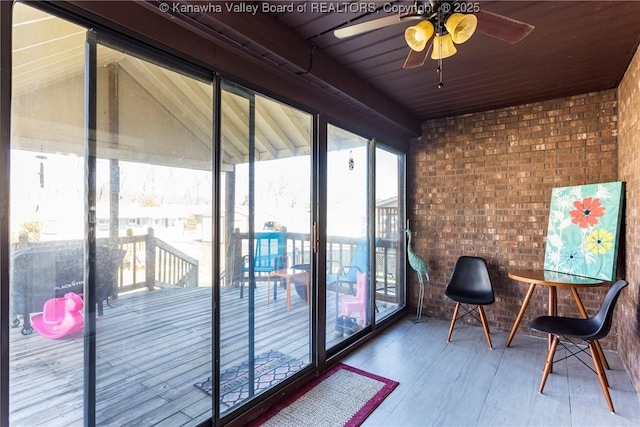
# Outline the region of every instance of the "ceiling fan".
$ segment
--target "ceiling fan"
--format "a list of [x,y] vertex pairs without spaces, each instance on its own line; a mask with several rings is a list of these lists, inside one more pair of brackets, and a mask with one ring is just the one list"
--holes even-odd
[[482,10],[479,2],[470,2],[463,0],[444,1],[434,0],[417,0],[411,5],[398,5],[396,1],[388,3],[384,10],[398,10],[398,13],[364,22],[339,28],[334,31],[335,37],[342,39],[389,26],[416,21],[420,22],[405,29],[405,40],[411,48],[403,66],[405,69],[418,67],[423,65],[430,49],[432,59],[441,60],[456,53],[455,44],[461,44],[468,40],[476,30],[488,35],[512,44],[517,43],[523,39],[533,30],[534,26],[497,14]]

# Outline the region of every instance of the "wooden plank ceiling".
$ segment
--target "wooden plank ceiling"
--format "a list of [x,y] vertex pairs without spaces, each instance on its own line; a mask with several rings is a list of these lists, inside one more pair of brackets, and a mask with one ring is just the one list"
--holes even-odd
[[[12,87],[14,100],[25,98],[33,100],[40,96],[39,104],[26,102],[30,105],[54,105],[60,92],[51,89],[56,83],[67,90],[81,91],[83,86],[78,86],[84,73],[86,29],[36,9],[18,4],[14,14]],[[205,146],[204,153],[211,152],[213,105],[212,96],[192,79],[186,76],[110,48],[99,47],[98,66],[114,65],[118,72],[125,73],[142,89],[157,106],[171,113],[172,120],[180,124],[185,136],[191,139],[193,144]],[[262,96],[255,96],[255,148],[258,161],[310,154],[312,117],[308,114]],[[227,164],[247,163],[249,158],[249,100],[225,90],[222,97],[223,145],[223,162]],[[37,151],[82,153],[81,138],[74,139],[71,135],[79,132],[73,127],[69,132],[58,135],[51,131],[39,129],[33,120],[28,128],[20,127],[20,141],[14,140],[14,146]],[[155,135],[157,147],[173,147],[171,152],[162,158],[162,163],[183,166],[190,155],[179,150],[186,141],[162,141],[170,137],[163,135]],[[109,155],[122,159],[139,159],[146,148],[141,145],[130,145]],[[207,167],[207,158],[192,158],[191,167]],[[120,122],[127,123],[145,119],[145,114],[138,117],[121,117]],[[48,128],[51,117],[39,117],[41,128]],[[22,104],[15,102],[15,114],[23,115],[31,114],[18,107]],[[161,156],[160,152],[146,152],[144,157]],[[82,105],[76,105],[77,112],[82,118]]]
[[[466,43],[458,46],[458,54],[443,61],[443,89],[438,89],[437,62],[428,58],[422,67],[409,70],[402,69],[408,50],[403,38],[404,29],[417,21],[410,21],[341,40],[334,37],[333,30],[350,23],[357,23],[389,15],[383,11],[372,14],[362,13],[353,4],[358,1],[324,2],[335,6],[320,11],[319,2],[311,0],[286,2],[247,2],[258,6],[257,14],[188,11],[188,18],[217,33],[228,43],[296,72],[305,71],[307,79],[348,79],[354,76],[389,98],[406,111],[422,120],[463,114],[617,87],[640,41],[640,1],[480,1],[479,8],[530,24],[536,28],[520,43],[510,44],[478,32]],[[341,87],[340,82],[327,82],[331,89],[349,94],[357,101],[367,102],[365,96],[348,87]],[[295,12],[263,12],[262,3],[295,5]],[[402,0],[395,2],[375,2],[378,6],[388,3],[411,5],[413,0]],[[335,62],[334,70],[327,69],[327,57]],[[308,49],[300,50],[300,41],[304,41]],[[198,4],[203,2],[183,1],[184,4]],[[264,20],[266,14],[272,22]]]

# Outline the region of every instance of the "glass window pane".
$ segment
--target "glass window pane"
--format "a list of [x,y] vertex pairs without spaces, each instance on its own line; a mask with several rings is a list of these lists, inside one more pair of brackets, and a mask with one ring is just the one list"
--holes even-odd
[[13,9],[13,39],[10,216],[12,263],[10,273],[12,328],[10,332],[9,403],[11,425],[82,425],[83,411],[83,346],[81,300],[83,277],[82,240],[84,228],[83,106],[84,92],[84,51],[85,29],[18,2]]
[[369,175],[368,158],[369,140],[331,125],[328,125],[327,205],[327,279],[326,308],[327,348],[331,348],[354,333],[370,324],[371,318],[369,311],[371,270],[369,266],[369,198],[368,183]]
[[376,237],[380,243],[376,247],[376,257],[375,273],[376,280],[375,297],[376,319],[378,322],[404,306],[404,293],[403,289],[405,264],[403,255],[405,235],[402,229],[404,214],[403,186],[404,168],[404,156],[378,146],[376,150],[376,172],[375,183],[376,205]]
[[210,381],[212,369],[212,196],[213,192],[211,159],[213,86],[191,77],[108,47],[98,46],[98,112],[96,194],[98,230],[97,235],[97,297],[104,302],[97,324],[97,389],[96,420],[98,425],[151,425],[172,420],[177,424],[195,424],[212,416]]
[[223,415],[288,378],[310,363],[311,251],[310,239],[311,207],[311,115],[227,83],[222,95],[222,130],[220,228],[224,239],[221,243],[220,263],[223,270],[221,288],[220,408]]

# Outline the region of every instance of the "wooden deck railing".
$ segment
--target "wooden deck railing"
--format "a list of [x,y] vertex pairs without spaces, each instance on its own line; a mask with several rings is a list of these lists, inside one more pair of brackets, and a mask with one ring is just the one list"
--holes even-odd
[[[191,257],[159,239],[155,238],[155,257],[152,262],[156,265],[155,272],[155,283],[160,284],[179,287],[198,287],[198,260]],[[147,247],[153,247],[147,241]]]
[[[116,294],[142,288],[152,289],[157,286],[164,287],[198,287],[198,260],[188,255],[155,236],[153,228],[149,228],[147,235],[129,236],[120,237],[114,242],[108,238],[97,238],[97,245],[113,245],[126,252],[122,265],[117,269]],[[29,247],[46,247],[82,244],[82,240],[46,241],[31,242],[27,240],[26,236],[22,236],[14,249],[21,249]]]

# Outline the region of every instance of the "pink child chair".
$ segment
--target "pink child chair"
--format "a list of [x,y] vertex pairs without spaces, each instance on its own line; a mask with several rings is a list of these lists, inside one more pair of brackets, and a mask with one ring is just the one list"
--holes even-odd
[[50,339],[56,339],[77,332],[82,331],[83,327],[84,319],[83,315],[81,311],[84,305],[82,298],[76,293],[70,292],[59,298],[53,298],[46,301],[43,309],[43,313],[32,317],[31,321],[35,329],[44,337]]
[[354,314],[358,314],[359,323],[363,326],[366,324],[366,314],[367,292],[367,273],[357,273],[356,290],[356,296],[345,296],[340,299],[341,305],[341,316],[353,317]]

